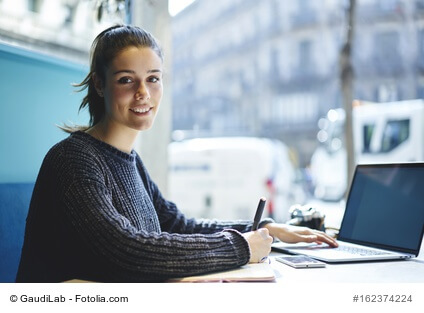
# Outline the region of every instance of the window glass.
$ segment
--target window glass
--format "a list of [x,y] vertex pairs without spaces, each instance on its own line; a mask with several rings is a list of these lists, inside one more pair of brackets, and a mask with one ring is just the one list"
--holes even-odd
[[410,124],[410,119],[405,119],[403,120],[396,120],[388,121],[384,130],[382,141],[381,150],[380,152],[388,152],[392,150],[398,146],[409,138]]
[[375,127],[375,125],[373,124],[368,124],[363,126],[363,152],[365,153],[369,153],[370,151],[370,147],[371,141]]

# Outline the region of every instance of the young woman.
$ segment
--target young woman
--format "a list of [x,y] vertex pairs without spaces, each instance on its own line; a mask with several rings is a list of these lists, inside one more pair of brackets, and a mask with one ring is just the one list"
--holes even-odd
[[148,129],[152,126],[160,104],[163,90],[162,82],[163,64],[162,52],[153,36],[139,27],[120,25],[104,30],[93,41],[90,72],[79,86],[88,89],[79,109],[88,107],[90,115],[90,126],[71,131],[70,136],[52,147],[44,159],[35,185],[27,220],[24,244],[16,282],[57,282],[72,279],[80,279],[109,282],[143,282],[164,281],[171,278],[229,269],[251,262],[258,262],[269,253],[273,236],[287,242],[324,242],[336,247],[336,242],[324,233],[306,228],[289,227],[266,219],[261,222],[259,231],[251,231],[251,221],[224,222],[186,218],[173,203],[163,198],[158,188],[149,176],[139,156],[133,149],[138,132]]

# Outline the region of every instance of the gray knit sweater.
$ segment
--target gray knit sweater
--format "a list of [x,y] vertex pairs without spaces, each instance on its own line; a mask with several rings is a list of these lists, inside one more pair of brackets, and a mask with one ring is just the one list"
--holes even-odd
[[230,222],[190,219],[186,218],[173,203],[165,200],[145,169],[140,158],[135,151],[127,154],[82,132],[75,132],[52,148],[45,157],[36,182],[27,219],[24,244],[16,282],[54,282],[77,278],[81,279],[110,282],[140,282],[163,281],[170,278],[234,268],[247,263],[250,256],[248,244],[240,232],[251,230],[251,223],[246,221]]

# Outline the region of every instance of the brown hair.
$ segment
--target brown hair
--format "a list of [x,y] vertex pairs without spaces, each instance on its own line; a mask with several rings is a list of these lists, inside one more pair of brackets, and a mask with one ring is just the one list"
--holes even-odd
[[96,73],[97,77],[104,83],[106,70],[114,58],[123,50],[131,46],[140,47],[148,47],[155,51],[163,63],[163,53],[156,40],[150,33],[136,26],[126,25],[115,25],[101,32],[94,40],[91,47],[90,60],[90,71],[82,82],[73,86],[80,87],[79,91],[87,90],[87,94],[83,99],[78,111],[88,107],[90,117],[89,126],[67,126],[69,125],[60,126],[60,128],[67,132],[72,132],[78,130],[84,130],[97,124],[103,118],[105,111],[104,99],[97,94],[92,75]]

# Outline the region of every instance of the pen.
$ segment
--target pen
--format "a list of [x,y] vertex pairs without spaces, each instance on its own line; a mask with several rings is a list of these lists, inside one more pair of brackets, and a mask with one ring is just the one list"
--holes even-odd
[[258,229],[259,222],[260,222],[265,205],[266,201],[266,199],[265,197],[261,197],[255,214],[252,229],[252,231],[254,231]]

